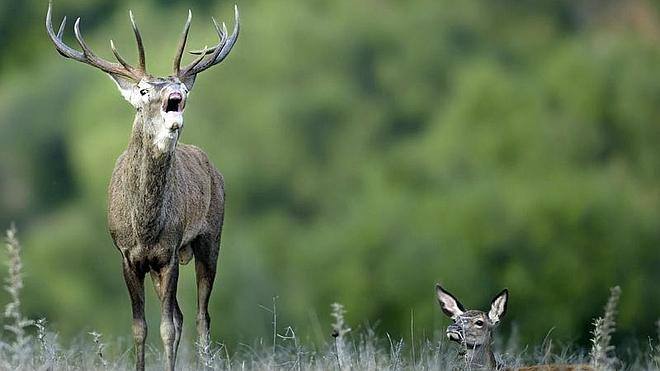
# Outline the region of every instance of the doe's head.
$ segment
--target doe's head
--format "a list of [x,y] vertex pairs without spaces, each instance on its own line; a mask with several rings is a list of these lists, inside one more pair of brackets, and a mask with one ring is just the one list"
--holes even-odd
[[471,348],[474,348],[489,344],[492,337],[492,332],[506,313],[508,297],[508,290],[505,289],[495,296],[491,303],[491,306],[488,312],[477,310],[466,310],[462,304],[450,293],[439,284],[436,284],[436,295],[441,308],[444,313],[454,321],[447,327],[446,334],[449,339]]
[[74,23],[74,35],[82,51],[74,49],[63,42],[62,37],[66,23],[65,16],[56,34],[53,28],[51,12],[52,5],[49,1],[46,19],[46,30],[57,51],[63,56],[95,67],[108,74],[115,82],[122,95],[135,109],[156,126],[154,134],[161,135],[177,135],[183,124],[183,114],[187,98],[193,86],[197,74],[221,62],[227,57],[237,40],[240,27],[238,9],[235,5],[235,19],[233,33],[229,34],[225,24],[219,25],[213,18],[213,23],[219,38],[218,44],[212,47],[206,47],[202,50],[189,52],[198,55],[189,65],[181,67],[181,61],[190,28],[192,15],[190,11],[174,58],[172,75],[165,77],[154,77],[146,72],[145,54],[141,36],[132,14],[129,10],[130,19],[137,44],[138,54],[138,65],[134,66],[125,61],[118,52],[112,39],[110,45],[117,62],[111,62],[98,57],[83,40],[80,30],[80,17]]

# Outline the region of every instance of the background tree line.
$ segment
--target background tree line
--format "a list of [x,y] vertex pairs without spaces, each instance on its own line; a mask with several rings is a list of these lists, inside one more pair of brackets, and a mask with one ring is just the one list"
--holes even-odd
[[[622,287],[619,339],[647,339],[660,315],[660,121],[660,20],[658,3],[644,0],[598,1],[300,0],[241,0],[242,32],[237,46],[223,66],[201,75],[189,100],[183,141],[203,147],[226,177],[227,211],[219,273],[212,303],[215,337],[229,344],[248,343],[271,334],[271,315],[262,309],[276,296],[279,322],[314,342],[329,336],[329,304],[336,301],[347,305],[349,322],[375,325],[378,331],[408,337],[412,312],[417,336],[431,336],[444,321],[434,301],[433,285],[437,280],[461,295],[468,306],[486,305],[491,293],[508,286],[512,297],[504,331],[517,322],[524,342],[537,343],[553,328],[553,338],[586,342],[591,319],[598,314],[611,285]],[[44,31],[45,0],[0,3],[0,226],[16,220],[25,244],[26,307],[32,317],[46,317],[65,338],[93,329],[108,335],[127,335],[130,312],[117,253],[105,228],[105,191],[115,160],[128,142],[133,113],[107,77],[89,67],[58,57]],[[72,20],[79,15],[86,39],[101,56],[111,59],[108,38],[113,38],[123,55],[136,57],[127,12],[132,7],[146,43],[148,68],[154,74],[168,74],[187,8],[193,9],[192,48],[215,42],[210,14],[231,24],[231,1],[92,1],[56,0],[54,17],[70,16],[65,38],[73,46]],[[194,293],[193,268],[185,267],[179,288],[188,334],[193,334]],[[149,289],[150,324],[157,323],[158,303]]]

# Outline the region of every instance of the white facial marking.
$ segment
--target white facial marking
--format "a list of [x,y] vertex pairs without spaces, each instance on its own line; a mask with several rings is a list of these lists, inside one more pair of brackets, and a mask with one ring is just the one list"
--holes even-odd
[[[185,91],[169,90],[164,93],[165,99],[160,111],[161,119],[161,123],[157,129],[156,135],[154,139],[154,143],[159,150],[163,152],[168,152],[173,150],[177,141],[184,124],[183,115],[183,105],[186,97],[185,95]],[[179,102],[173,107],[168,108],[168,100],[171,98],[176,98],[179,97]]]
[[183,117],[182,113],[176,112],[161,112],[162,124],[157,128],[157,132],[154,138],[154,143],[159,150],[163,152],[168,152],[173,150],[179,137],[179,134],[183,126]]
[[154,138],[154,144],[161,152],[165,153],[173,151],[177,142],[179,134],[179,130],[172,131],[165,127],[161,127],[158,131]]
[[171,130],[180,130],[183,126],[183,112],[177,112],[173,111],[167,112],[161,110],[161,116],[165,125],[165,127]]

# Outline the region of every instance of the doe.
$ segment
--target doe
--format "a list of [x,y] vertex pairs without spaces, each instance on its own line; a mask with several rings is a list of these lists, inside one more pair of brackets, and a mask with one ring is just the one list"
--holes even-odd
[[570,371],[574,370],[589,371],[594,369],[588,365],[563,365],[551,364],[512,368],[503,367],[496,362],[492,348],[493,331],[506,313],[509,294],[507,289],[503,290],[492,299],[490,310],[486,312],[479,310],[466,310],[462,304],[450,293],[439,284],[436,284],[436,295],[442,311],[454,321],[447,327],[446,334],[449,339],[462,345],[463,364],[467,370],[508,370],[531,371]]
[[224,180],[205,153],[195,146],[178,143],[184,125],[183,116],[186,103],[197,74],[223,61],[231,51],[239,36],[239,14],[236,6],[234,30],[230,36],[224,23],[220,26],[213,20],[219,39],[219,44],[192,54],[200,54],[188,66],[180,67],[191,22],[190,10],[174,59],[172,76],[156,77],[147,73],[142,39],[131,12],[129,14],[138,49],[138,66],[132,66],[121,57],[110,40],[111,49],[118,63],[107,61],[95,55],[83,40],[80,30],[80,17],[74,23],[74,34],[81,51],[66,45],[62,39],[66,21],[65,16],[56,34],[52,27],[50,1],[46,17],[46,30],[57,51],[63,56],[95,67],[108,74],[116,84],[121,94],[134,108],[136,112],[127,148],[117,159],[108,190],[108,225],[111,236],[122,257],[123,273],[132,305],[132,328],[135,344],[137,370],[144,370],[144,349],[147,330],[144,308],[144,279],[147,273],[151,275],[161,306],[160,332],[165,352],[166,369],[173,370],[182,329],[183,317],[176,298],[179,264],[187,264],[194,255],[197,285],[197,332],[203,346],[209,343],[210,318],[208,312],[208,304],[215,277],[224,215]]

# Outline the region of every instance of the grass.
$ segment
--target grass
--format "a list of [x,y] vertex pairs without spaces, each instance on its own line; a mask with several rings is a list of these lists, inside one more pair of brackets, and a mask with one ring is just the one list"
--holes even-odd
[[592,348],[590,354],[591,363],[594,368],[601,370],[615,370],[619,365],[619,361],[614,354],[615,348],[611,343],[612,336],[616,328],[616,322],[617,306],[621,292],[620,288],[617,286],[610,289],[610,296],[605,307],[604,316],[594,319],[594,327],[591,340],[592,344]]
[[[189,344],[182,341],[177,360],[177,369],[220,370],[440,370],[461,369],[462,361],[458,355],[459,347],[451,344],[443,338],[437,341],[425,339],[406,341],[388,336],[380,339],[371,328],[366,328],[355,331],[350,328],[345,319],[346,309],[339,303],[331,304],[331,315],[334,320],[327,343],[319,346],[302,346],[292,326],[285,328],[283,333],[278,332],[276,297],[271,308],[264,308],[273,315],[273,334],[272,343],[260,341],[255,346],[243,345],[231,353],[221,342],[202,347],[199,343]],[[101,334],[94,332],[82,335],[65,348],[60,344],[57,333],[49,331],[46,319],[29,319],[22,316],[20,294],[23,288],[21,250],[15,226],[6,231],[5,242],[8,259],[8,272],[5,288],[11,298],[4,310],[4,330],[0,335],[0,370],[134,370],[132,340],[116,339],[106,341]],[[594,320],[590,352],[569,348],[555,349],[549,335],[539,347],[521,349],[518,343],[518,331],[515,326],[507,342],[496,341],[504,351],[496,355],[499,365],[512,368],[538,364],[591,364],[596,370],[660,370],[660,319],[657,323],[658,339],[626,364],[616,357],[616,348],[610,343],[616,328],[616,310],[621,291],[619,287],[613,287],[602,316]],[[147,369],[160,370],[163,364],[160,346],[148,346],[146,353]],[[413,317],[411,312],[411,334],[414,326]]]

